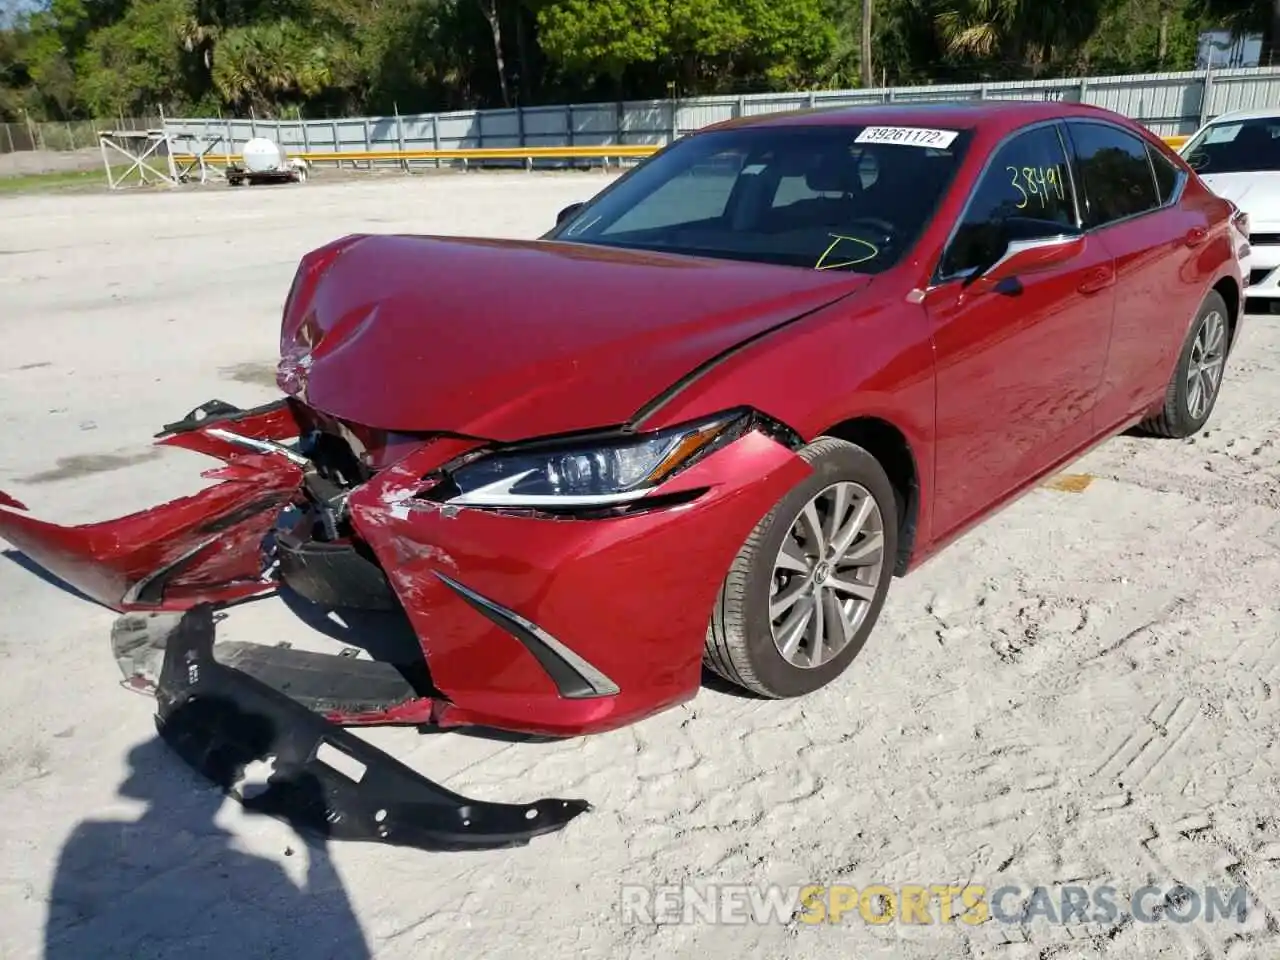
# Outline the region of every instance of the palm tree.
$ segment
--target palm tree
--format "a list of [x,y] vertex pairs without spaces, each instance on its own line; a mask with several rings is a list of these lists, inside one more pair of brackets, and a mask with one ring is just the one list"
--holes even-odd
[[1029,65],[1036,72],[1057,54],[1067,53],[1086,39],[1097,18],[1099,0],[1060,0],[1054,3],[1043,0],[953,0],[935,19],[946,51],[954,56],[991,60],[997,58],[1007,64]]

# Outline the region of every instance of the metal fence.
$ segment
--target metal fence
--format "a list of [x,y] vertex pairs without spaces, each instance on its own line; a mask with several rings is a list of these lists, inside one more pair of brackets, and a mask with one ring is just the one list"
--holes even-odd
[[33,123],[0,123],[0,154],[34,150],[69,151],[98,146],[98,132],[102,130],[121,130],[138,131],[161,128],[162,122],[160,117],[128,118],[118,117],[105,120]]
[[0,153],[34,149],[67,150],[96,146],[98,130],[166,129],[176,153],[209,153],[211,157],[237,155],[250,138],[270,137],[291,153],[363,153],[385,151],[572,146],[658,145],[717,121],[790,109],[924,101],[996,99],[1049,100],[1100,105],[1139,120],[1162,136],[1189,134],[1203,121],[1232,109],[1280,106],[1280,67],[1241,69],[1031,81],[781,93],[533,107],[494,110],[319,120],[117,118],[93,121],[0,124]]
[[1013,99],[1088,103],[1112,109],[1144,123],[1160,136],[1188,135],[1203,121],[1233,109],[1280,106],[1280,67],[1008,82],[708,97],[690,99],[583,104],[427,114],[317,120],[169,119],[164,124],[176,152],[236,155],[252,137],[268,137],[293,154],[361,153],[422,150],[643,144],[660,145],[706,125],[731,118],[802,108],[948,100]]

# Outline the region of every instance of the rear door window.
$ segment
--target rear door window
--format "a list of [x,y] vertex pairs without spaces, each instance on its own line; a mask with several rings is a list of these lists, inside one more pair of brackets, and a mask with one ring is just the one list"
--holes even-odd
[[1137,136],[1109,124],[1087,121],[1069,121],[1068,126],[1074,149],[1076,169],[1082,188],[1082,211],[1085,228],[1096,228],[1159,208],[1161,202],[1146,143]]

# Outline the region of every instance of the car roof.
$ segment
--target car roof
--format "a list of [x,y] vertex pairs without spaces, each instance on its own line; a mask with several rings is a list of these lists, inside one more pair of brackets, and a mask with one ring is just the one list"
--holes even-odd
[[878,104],[807,109],[744,117],[714,124],[702,129],[711,130],[805,126],[880,125],[885,126],[921,126],[946,129],[971,129],[981,127],[1000,133],[1042,120],[1074,118],[1103,118],[1127,122],[1117,113],[1093,105],[1046,101],[990,100],[973,100]]
[[1226,122],[1234,122],[1263,119],[1280,119],[1280,108],[1246,109],[1231,111],[1222,114],[1209,121],[1205,126]]

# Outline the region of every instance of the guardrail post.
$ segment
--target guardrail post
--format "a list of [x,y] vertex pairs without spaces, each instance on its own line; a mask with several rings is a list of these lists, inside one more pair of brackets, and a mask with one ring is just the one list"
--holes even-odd
[[[370,134],[370,129],[368,119],[364,117],[363,122],[363,134],[366,154],[370,152],[372,148]],[[371,171],[373,168],[373,160],[367,160],[367,169]]]
[[[332,145],[332,149],[335,154],[341,154],[339,139],[338,127],[336,119],[331,119]],[[343,164],[340,158],[337,162],[337,169],[341,171]],[[353,168],[356,167],[353,160]]]
[[1209,54],[1209,58],[1202,83],[1202,91],[1200,115],[1198,126],[1203,126],[1210,119],[1210,105],[1213,85],[1212,76],[1212,45]]
[[[432,126],[433,148],[437,153],[440,149],[439,122],[439,114],[435,114],[431,116]],[[437,157],[435,161],[435,166],[437,170],[441,167],[441,160]]]
[[1079,103],[1084,104],[1087,102],[1088,83],[1086,78],[1082,77],[1079,83]]
[[[402,119],[398,112],[398,103],[393,105],[393,107],[396,123],[397,149],[402,155],[405,151],[405,143],[403,133],[403,128]],[[409,172],[410,168],[409,161],[402,157],[401,162],[402,168],[405,172]]]

